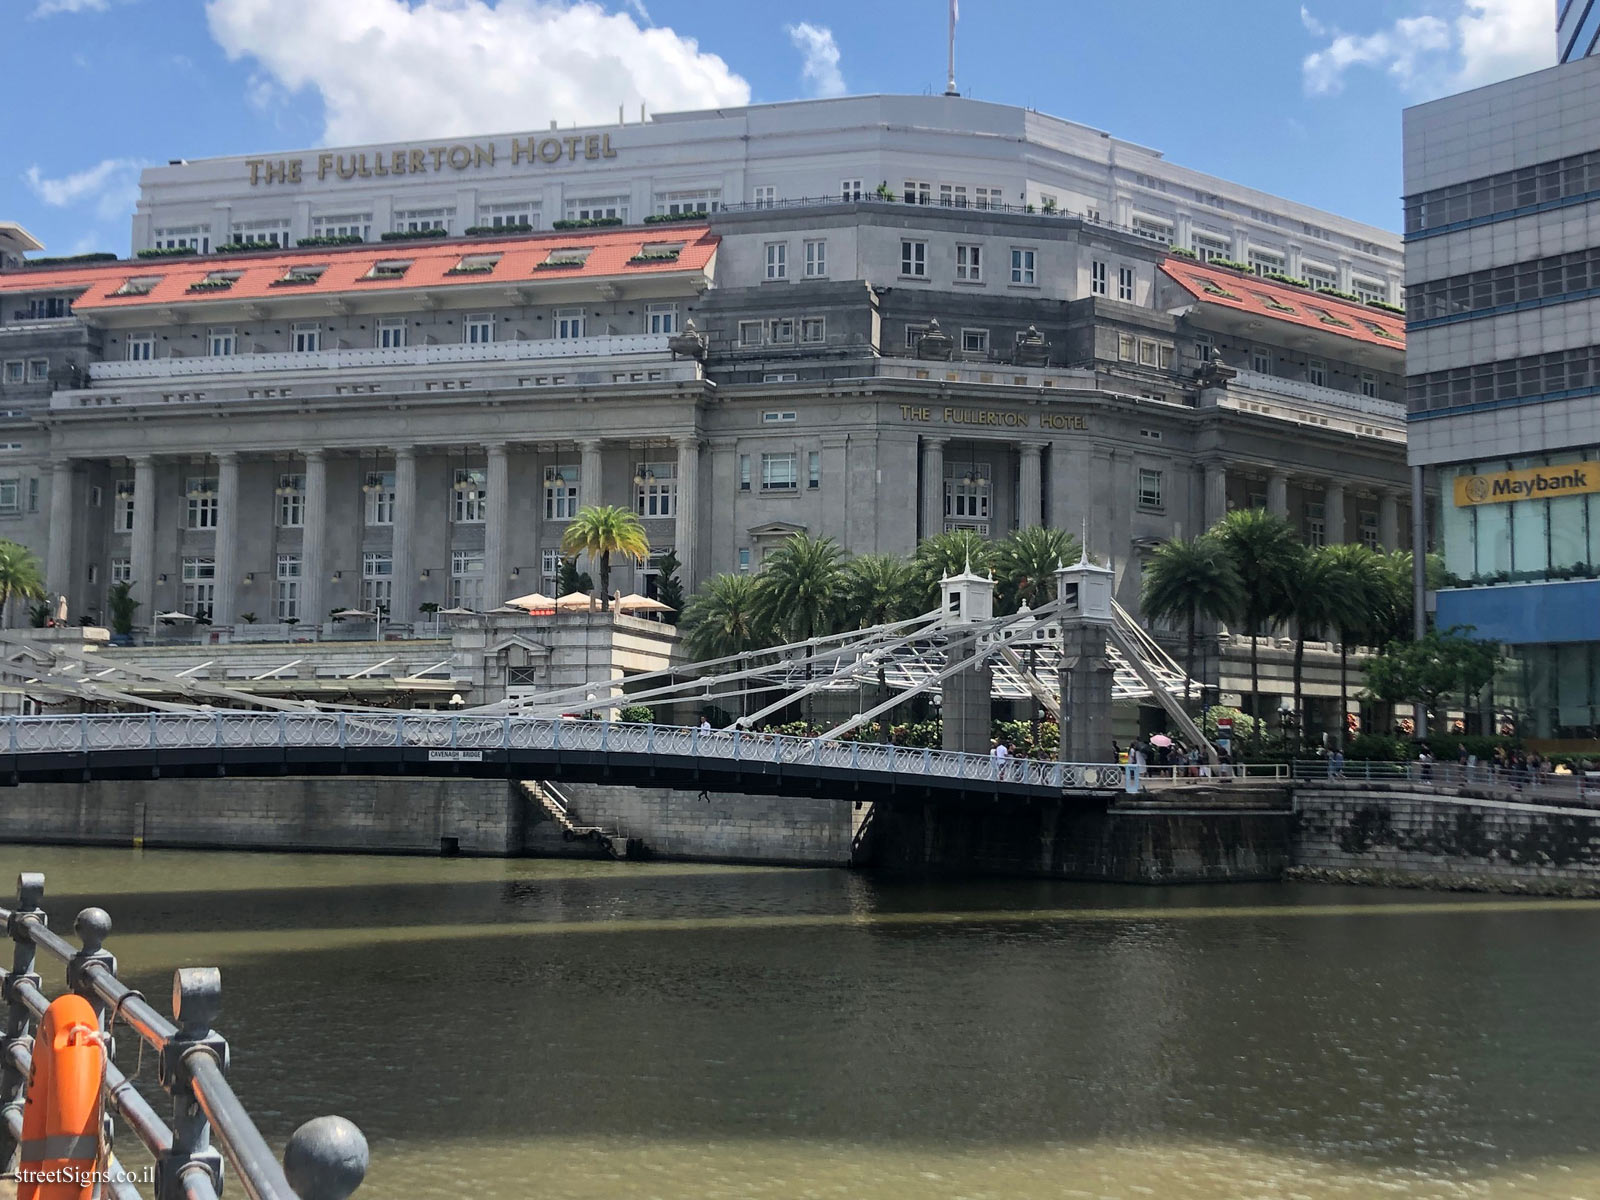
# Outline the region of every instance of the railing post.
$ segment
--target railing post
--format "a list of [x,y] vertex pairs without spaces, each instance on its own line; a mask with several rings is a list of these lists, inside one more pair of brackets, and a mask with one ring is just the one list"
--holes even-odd
[[86,714],[80,714],[78,720],[80,735],[80,751],[87,752],[89,748],[88,741],[88,718]]
[[189,1055],[202,1053],[213,1057],[224,1072],[229,1066],[227,1042],[210,1027],[220,1007],[220,971],[216,967],[178,968],[173,979],[173,1018],[179,1030],[159,1055],[159,1082],[173,1098],[172,1148],[156,1162],[156,1200],[186,1200],[185,1177],[194,1171],[206,1171],[217,1194],[222,1194],[222,1155],[210,1145],[210,1126],[194,1094]]
[[278,717],[279,741],[280,748],[287,746],[287,712],[279,712]]
[[405,718],[402,714],[395,717],[395,735],[394,746],[399,747],[404,747],[404,722]]
[[66,972],[67,984],[71,990],[89,1001],[101,1018],[101,1030],[109,1036],[111,1029],[106,1017],[106,1006],[86,977],[86,968],[92,964],[100,964],[111,977],[116,975],[118,965],[114,956],[104,948],[104,941],[111,931],[112,923],[108,913],[100,907],[90,907],[80,911],[75,921],[74,928],[82,943],[82,947],[68,962]]
[[732,742],[732,758],[734,762],[743,761],[743,751],[745,732],[744,728],[739,728],[734,731]]
[[459,724],[460,718],[456,715],[452,715],[450,719],[450,745],[452,749],[458,746],[459,732]]
[[698,725],[692,728],[691,737],[691,756],[699,756],[699,737],[700,729]]
[[153,710],[148,716],[146,721],[147,739],[147,749],[155,749],[157,744],[156,723],[156,714]]
[[[5,982],[3,993],[7,1006],[4,1065],[0,1073],[0,1113],[8,1117],[14,1111],[20,1119],[25,1097],[26,1079],[16,1067],[9,1052],[12,1046],[22,1044],[32,1051],[32,1015],[15,991],[24,982],[40,987],[40,978],[34,971],[36,947],[24,927],[29,921],[45,927],[49,921],[42,907],[45,879],[42,873],[23,873],[18,876],[17,905],[8,922],[8,931],[14,943],[12,970]],[[16,1173],[20,1160],[20,1142],[11,1139],[9,1119],[0,1121],[0,1169],[9,1174]]]
[[654,753],[654,740],[655,724],[653,720],[647,727],[646,751],[649,753]]

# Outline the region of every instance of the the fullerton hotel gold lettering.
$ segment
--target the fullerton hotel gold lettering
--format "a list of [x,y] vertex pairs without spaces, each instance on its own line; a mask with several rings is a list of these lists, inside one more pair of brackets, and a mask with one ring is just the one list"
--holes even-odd
[[[466,171],[494,166],[507,158],[513,166],[610,159],[618,156],[618,150],[611,145],[609,133],[511,139],[507,147],[492,141],[343,154],[322,152],[317,156],[314,175],[317,181]],[[250,185],[301,184],[310,175],[304,159],[246,159]]]
[[[902,404],[899,410],[903,421],[913,422],[981,426],[985,427],[1023,429],[1035,427],[1035,422],[1029,414],[1013,412],[972,408],[946,407],[937,410],[931,407]],[[1087,417],[1082,415],[1054,412],[1039,413],[1036,427],[1041,429],[1087,431]]]

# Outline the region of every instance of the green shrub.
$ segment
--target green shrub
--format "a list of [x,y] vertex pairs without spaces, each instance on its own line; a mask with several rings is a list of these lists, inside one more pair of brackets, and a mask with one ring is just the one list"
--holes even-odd
[[645,225],[706,220],[710,216],[706,210],[696,210],[691,212],[672,214],[655,214],[649,215],[644,218]]
[[654,709],[647,705],[627,705],[620,710],[618,719],[623,722],[634,723],[654,723]]
[[324,235],[314,236],[297,239],[296,247],[340,246],[344,245],[363,244],[366,240],[358,234],[345,234],[343,235]]
[[172,257],[187,257],[199,255],[199,251],[191,247],[154,247],[142,249],[136,252],[136,256],[142,259]]
[[385,232],[380,235],[380,241],[389,242],[446,238],[449,234],[447,230],[439,228]]
[[499,226],[487,225],[476,225],[467,227],[463,232],[468,236],[498,236],[533,232],[533,224],[526,222],[518,222]]
[[261,240],[247,240],[245,241],[235,241],[221,244],[215,247],[214,254],[233,254],[277,251],[283,249],[274,242]]
[[92,252],[83,254],[67,256],[49,256],[23,260],[21,265],[25,268],[35,268],[80,265],[99,262],[118,261],[118,254],[107,252]]
[[577,220],[568,219],[553,221],[552,228],[559,231],[592,228],[620,226],[624,224],[622,218],[611,217],[591,218]]

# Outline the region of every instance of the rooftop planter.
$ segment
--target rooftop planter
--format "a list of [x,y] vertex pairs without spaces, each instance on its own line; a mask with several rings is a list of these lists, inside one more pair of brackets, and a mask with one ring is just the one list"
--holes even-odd
[[380,235],[380,240],[384,242],[423,240],[444,238],[448,236],[448,231],[441,228],[385,232]]
[[706,210],[694,210],[696,211],[674,214],[655,214],[644,217],[644,224],[660,224],[708,220],[709,214]]
[[1320,287],[1316,289],[1317,294],[1329,296],[1357,304],[1365,303],[1359,296],[1334,288]]
[[1309,281],[1301,278],[1293,277],[1277,272],[1269,272],[1263,277],[1268,280],[1285,285],[1311,291],[1311,285]]
[[314,236],[297,239],[296,247],[337,246],[363,244],[365,240],[359,234]]
[[631,256],[627,261],[631,264],[646,264],[666,262],[677,262],[681,251],[674,250],[669,251],[645,252]]
[[468,236],[493,236],[528,233],[533,232],[533,224],[525,222],[511,223],[498,226],[488,225],[476,225],[467,227],[463,233]]
[[560,260],[556,261],[545,261],[535,264],[534,270],[543,270],[578,269],[585,265],[585,260]]
[[71,266],[110,261],[118,261],[119,256],[109,252],[94,252],[77,255],[44,257],[22,260],[22,268],[41,268],[63,266]]
[[1224,268],[1247,274],[1254,274],[1253,268],[1245,263],[1230,259],[1218,257],[1212,257],[1205,265],[1218,268]]
[[235,280],[213,280],[208,279],[198,281],[189,285],[185,291],[192,293],[198,293],[224,291],[229,289],[234,285]]
[[1367,306],[1389,313],[1405,316],[1405,308],[1383,301],[1366,301]]
[[157,247],[138,250],[135,256],[141,259],[196,256],[199,251],[191,247]]
[[612,217],[592,218],[578,220],[558,220],[552,223],[552,228],[556,230],[568,230],[620,226],[624,224],[622,218]]
[[232,254],[281,251],[282,247],[271,241],[255,240],[251,241],[240,241],[225,243],[216,247],[214,253],[219,254]]
[[269,286],[276,287],[310,286],[318,282],[319,276],[300,276],[290,275],[270,281]]
[[469,275],[488,274],[492,272],[496,264],[479,264],[455,266],[445,271],[445,275]]
[[1182,258],[1193,261],[1198,261],[1198,255],[1190,250],[1178,247],[1171,247],[1170,252],[1173,256]]

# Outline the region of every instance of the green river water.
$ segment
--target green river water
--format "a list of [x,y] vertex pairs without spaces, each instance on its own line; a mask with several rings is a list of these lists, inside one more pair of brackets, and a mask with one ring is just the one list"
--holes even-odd
[[[124,976],[164,1008],[174,966],[220,965],[235,1087],[276,1147],[300,1120],[331,1110],[355,1119],[372,1142],[367,1200],[679,1198],[1099,1198],[1600,1197],[1600,904],[1285,885],[1150,889],[1024,881],[892,882],[849,873],[683,865],[8,848],[8,866],[47,873],[47,907],[58,930],[90,902],[109,909]],[[135,1039],[124,1033],[118,1058],[133,1071]]]

